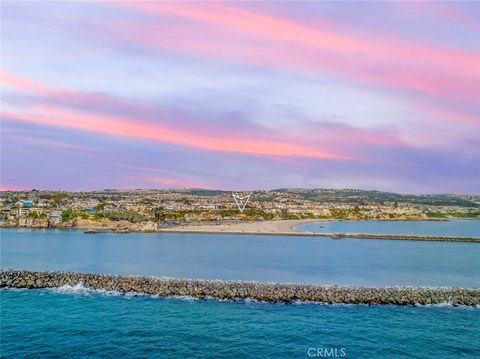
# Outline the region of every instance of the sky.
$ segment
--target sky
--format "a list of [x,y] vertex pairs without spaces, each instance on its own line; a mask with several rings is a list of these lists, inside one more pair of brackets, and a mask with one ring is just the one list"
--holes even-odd
[[83,191],[110,188],[175,188],[192,187],[241,191],[283,188],[357,188],[408,193],[480,193],[480,2],[404,1],[400,2],[296,1],[275,2],[83,1],[1,1],[1,189],[37,189]]

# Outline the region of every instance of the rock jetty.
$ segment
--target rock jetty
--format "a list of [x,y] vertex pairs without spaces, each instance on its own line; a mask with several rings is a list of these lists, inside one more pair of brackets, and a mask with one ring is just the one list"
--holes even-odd
[[124,276],[63,272],[48,272],[13,270],[0,270],[0,288],[51,288],[66,285],[74,286],[80,283],[85,287],[94,290],[116,291],[122,293],[134,293],[165,296],[189,296],[199,298],[232,299],[251,299],[269,302],[281,302],[290,303],[294,301],[307,301],[329,303],[364,304],[422,305],[444,303],[448,303],[452,305],[480,306],[480,288],[473,289],[459,288],[401,287],[362,287],[324,286],[300,284],[288,284],[230,281],[216,281]]
[[480,243],[480,237],[441,236],[413,235],[396,235],[376,234],[344,233],[331,233],[309,232],[269,232],[247,231],[221,231],[195,230],[192,225],[192,229],[184,228],[168,228],[159,230],[158,232],[190,233],[199,234],[208,234],[212,235],[217,234],[254,235],[279,236],[310,237],[316,237],[321,238],[325,237],[337,240],[347,238],[371,239],[394,240],[428,241],[455,242],[463,242]]

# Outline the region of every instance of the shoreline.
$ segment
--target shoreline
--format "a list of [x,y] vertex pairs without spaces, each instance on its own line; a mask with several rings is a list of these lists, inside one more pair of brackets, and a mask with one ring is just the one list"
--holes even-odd
[[31,289],[54,288],[66,285],[75,286],[81,284],[87,289],[98,290],[114,291],[124,294],[129,293],[155,295],[163,297],[176,296],[188,296],[201,299],[212,298],[222,300],[249,299],[273,303],[277,302],[290,303],[298,301],[325,303],[363,304],[372,305],[386,305],[390,304],[403,306],[424,305],[448,303],[454,306],[462,305],[476,307],[480,305],[480,288],[436,287],[401,286],[389,287],[361,287],[270,283],[233,281],[159,278],[143,276],[129,276],[66,272],[30,271],[1,269],[0,274],[0,288],[27,288]]
[[303,220],[284,220],[257,222],[250,222],[230,224],[208,225],[191,225],[168,228],[158,230],[158,232],[173,233],[224,234],[247,235],[295,236],[304,237],[324,237],[336,239],[348,238],[371,239],[402,240],[433,241],[466,242],[480,243],[480,237],[446,236],[414,235],[371,234],[365,233],[335,233],[313,232],[301,232],[295,228],[300,225],[310,223],[322,222],[324,220],[312,219],[305,219]]
[[170,231],[165,230],[157,232],[172,233],[199,234],[207,234],[218,235],[223,234],[230,235],[234,234],[239,235],[277,236],[306,237],[313,237],[330,238],[336,240],[352,238],[359,239],[397,240],[426,241],[451,242],[459,242],[480,243],[480,237],[468,237],[446,236],[395,235],[371,234],[337,233],[328,233],[306,232],[246,232],[244,231],[240,232],[228,231],[230,232],[210,231],[197,231],[199,230],[191,231],[186,230]]
[[296,230],[294,227],[304,224],[319,222],[317,219],[295,219],[293,220],[279,220],[263,221],[247,222],[233,223],[211,224],[200,224],[182,225],[169,228],[159,229],[159,231],[169,231],[173,232],[177,231],[182,232],[186,231],[193,232],[216,232],[229,233],[233,232],[238,233],[238,232],[261,233],[265,234],[272,233],[303,233]]
[[36,230],[76,230],[83,231],[87,234],[108,233],[115,233],[119,234],[130,233],[177,233],[200,234],[207,234],[216,235],[221,234],[244,235],[275,236],[285,236],[331,238],[337,240],[345,238],[396,240],[431,241],[448,242],[459,242],[480,243],[480,237],[448,236],[422,235],[380,234],[358,233],[347,233],[305,232],[299,231],[296,227],[303,224],[330,221],[339,221],[331,219],[324,220],[312,219],[296,219],[294,220],[280,220],[249,222],[213,224],[193,224],[162,228],[143,230],[136,228],[115,227],[103,226],[98,227],[85,225],[62,227],[41,228],[37,227],[1,226],[0,228],[29,229]]

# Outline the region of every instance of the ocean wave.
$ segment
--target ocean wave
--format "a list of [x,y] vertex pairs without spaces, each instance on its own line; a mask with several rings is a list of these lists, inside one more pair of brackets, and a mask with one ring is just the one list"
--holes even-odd
[[64,293],[83,294],[87,294],[93,290],[89,289],[84,286],[83,282],[80,282],[73,286],[68,284],[67,284],[51,289],[51,291],[59,293]]
[[[68,295],[93,296],[93,295],[102,296],[111,296],[120,297],[129,300],[136,298],[144,298],[166,300],[171,300],[189,302],[207,301],[233,303],[242,303],[246,305],[266,304],[273,305],[287,305],[304,306],[312,305],[334,307],[352,307],[391,306],[397,306],[393,304],[386,305],[384,304],[363,304],[341,303],[334,303],[311,301],[295,300],[289,304],[282,302],[270,302],[258,300],[251,298],[220,299],[208,296],[202,298],[185,295],[186,296],[177,295],[165,296],[134,292],[128,292],[110,291],[103,289],[92,289],[85,286],[82,281],[74,285],[65,284],[59,287],[39,289],[17,288],[1,288],[0,291],[11,291],[22,292],[34,290],[37,291]],[[480,309],[480,305],[473,306],[459,305],[454,305],[448,302],[431,304],[414,304],[418,308],[456,308],[476,310]]]
[[418,304],[420,303],[415,304],[415,307],[426,308],[454,308],[469,309],[473,310],[480,309],[480,305],[471,306],[465,305],[453,305],[452,303],[448,302],[440,302],[442,303],[426,304]]
[[65,294],[82,295],[89,296],[93,294],[101,295],[116,296],[122,296],[128,298],[135,296],[139,296],[139,293],[123,293],[116,291],[110,291],[103,289],[92,289],[84,286],[84,282],[80,282],[74,285],[65,284],[59,287],[49,288],[44,289],[50,292],[61,294]]
[[178,296],[180,295],[168,296],[162,297],[157,295],[156,298],[171,300],[171,299],[176,300],[185,301],[189,302],[198,301],[202,299],[190,296]]
[[[171,299],[187,301],[195,301],[201,299],[189,296],[167,296],[153,295],[144,293],[132,292],[127,292],[111,291],[103,289],[93,289],[86,287],[83,282],[76,283],[78,284],[72,285],[66,284],[59,287],[51,288],[46,288],[42,290],[54,293],[61,294],[80,295],[89,296],[93,295],[112,296],[121,297],[126,299],[139,298],[162,299]],[[23,290],[29,290],[28,288]]]
[[2,287],[1,289],[0,287],[0,292],[5,291],[22,292],[31,290],[28,288],[22,288],[6,287]]
[[[89,296],[94,295],[113,296],[122,297],[126,299],[139,298],[144,298],[168,300],[173,300],[189,302],[202,301],[229,302],[242,302],[246,304],[261,303],[278,304],[276,303],[270,303],[265,301],[261,301],[249,298],[220,299],[209,296],[203,297],[202,298],[185,295],[173,295],[165,296],[134,292],[129,292],[109,291],[102,289],[92,289],[84,286],[84,282],[80,282],[74,285],[65,284],[59,287],[40,289],[42,291],[47,291],[52,293],[74,295],[78,295]],[[32,289],[22,288],[20,289],[5,289],[8,290],[28,291]]]

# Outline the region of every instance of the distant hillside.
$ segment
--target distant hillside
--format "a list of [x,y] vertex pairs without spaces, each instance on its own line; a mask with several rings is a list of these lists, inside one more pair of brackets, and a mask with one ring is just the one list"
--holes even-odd
[[393,203],[397,202],[402,203],[416,204],[438,206],[455,206],[476,208],[480,208],[480,196],[466,195],[441,194],[423,195],[418,195],[402,194],[386,192],[361,190],[336,190],[315,189],[311,190],[285,190],[282,192],[294,192],[298,195],[307,200],[334,203],[356,203],[361,204],[376,203],[380,204]]
[[[466,209],[480,209],[480,195],[454,194],[434,194],[424,195],[402,194],[372,190],[350,189],[314,189],[292,188],[281,188],[268,191],[246,191],[245,193],[251,192],[255,194],[255,200],[263,203],[287,198],[297,201],[306,201],[327,204],[333,204],[357,206],[372,205],[387,205],[395,206],[399,204],[444,207],[462,207]],[[183,196],[214,198],[223,198],[230,197],[233,191],[212,190],[197,188],[180,188],[176,189],[144,189],[118,190],[112,189],[88,192],[70,192],[40,191],[36,190],[28,191],[0,191],[0,198],[13,200],[26,199],[31,197],[48,199],[60,195],[87,198],[95,198],[101,200],[120,200],[134,197],[145,198],[142,202],[147,203],[152,196],[172,194],[176,200]]]

